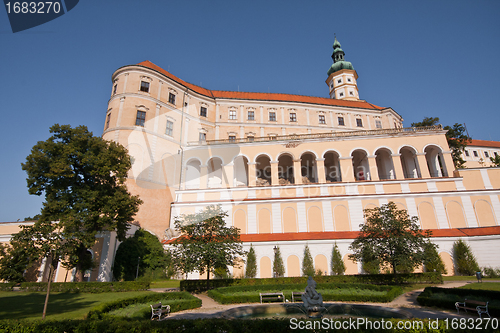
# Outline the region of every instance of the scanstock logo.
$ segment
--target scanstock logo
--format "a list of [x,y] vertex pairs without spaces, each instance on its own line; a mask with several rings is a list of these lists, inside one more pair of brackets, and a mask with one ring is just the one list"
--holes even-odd
[[79,0],[65,0],[43,1],[16,1],[4,0],[5,6],[13,33],[18,32],[32,28],[53,20],[63,15],[73,9],[78,4]]

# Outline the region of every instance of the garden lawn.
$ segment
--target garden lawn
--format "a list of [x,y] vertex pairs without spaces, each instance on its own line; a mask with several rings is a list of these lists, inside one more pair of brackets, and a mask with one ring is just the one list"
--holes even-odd
[[464,286],[460,287],[460,289],[466,289],[485,290],[500,291],[500,282],[485,282],[481,283],[476,283],[468,284]]
[[158,280],[160,281],[155,281],[151,282],[150,287],[151,288],[179,288],[180,286],[180,280]]
[[[46,318],[51,320],[74,319],[82,319],[86,316],[90,309],[100,304],[133,297],[150,294],[154,294],[154,292],[144,291],[136,291],[132,292],[119,292],[99,293],[95,294],[89,293],[59,293],[55,292],[50,294]],[[44,292],[14,292],[0,292],[0,319],[41,319],[46,293]]]

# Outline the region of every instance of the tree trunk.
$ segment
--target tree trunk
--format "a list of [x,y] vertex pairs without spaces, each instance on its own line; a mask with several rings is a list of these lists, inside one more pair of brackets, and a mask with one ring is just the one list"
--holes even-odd
[[44,320],[46,316],[46,312],[49,298],[51,284],[53,276],[54,271],[52,263],[50,265],[49,272],[49,276],[47,290],[46,295],[43,312],[42,316],[42,320]]
[[207,282],[206,286],[207,288],[207,292],[209,289],[209,281],[210,271],[210,267],[207,263]]

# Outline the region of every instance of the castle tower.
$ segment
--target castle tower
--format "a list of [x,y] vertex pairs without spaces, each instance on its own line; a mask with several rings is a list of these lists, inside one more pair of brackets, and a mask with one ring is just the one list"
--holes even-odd
[[331,56],[334,62],[327,72],[328,76],[326,82],[329,87],[330,98],[335,99],[355,100],[355,101],[359,100],[359,93],[356,80],[357,80],[358,76],[351,63],[352,62],[345,61],[345,54],[341,47],[341,45],[335,37],[333,48],[334,50],[332,56]]

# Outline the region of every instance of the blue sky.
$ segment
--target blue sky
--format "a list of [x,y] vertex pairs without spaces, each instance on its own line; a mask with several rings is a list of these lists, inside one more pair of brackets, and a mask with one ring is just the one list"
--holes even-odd
[[223,90],[286,93],[328,97],[326,73],[332,62],[331,55],[335,32],[343,49],[359,75],[358,84],[361,98],[379,106],[391,107],[403,116],[405,127],[427,116],[439,117],[443,125],[465,122],[470,135],[475,139],[500,141],[498,100],[500,89],[500,0],[383,1],[354,0],[348,1],[198,1],[122,0],[90,1],[82,0],[73,10],[53,21],[19,33],[12,33],[5,8],[0,8],[0,90],[3,124],[0,134],[3,143],[0,147],[0,221],[15,221],[39,213],[43,198],[29,195],[21,165],[35,143],[49,137],[49,127],[54,124],[86,125],[96,135],[101,135],[111,88],[111,75],[118,67],[149,60],[184,80],[210,89]]

